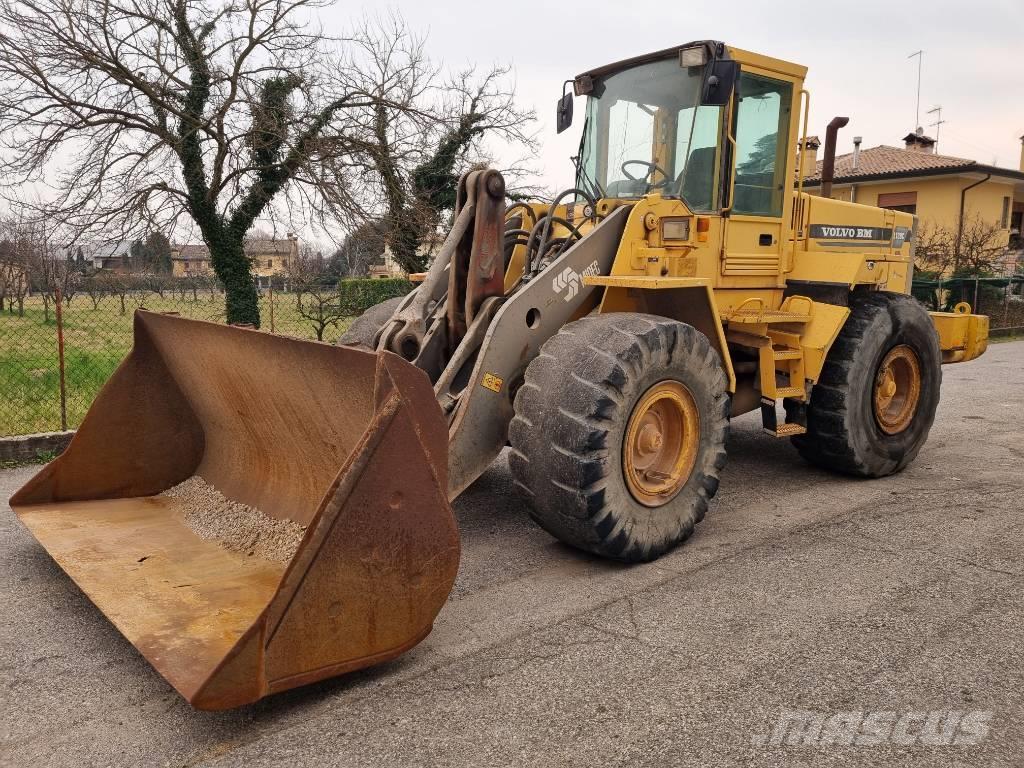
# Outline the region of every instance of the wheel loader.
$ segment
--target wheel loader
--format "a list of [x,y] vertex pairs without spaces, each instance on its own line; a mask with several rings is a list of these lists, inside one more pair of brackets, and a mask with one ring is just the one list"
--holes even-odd
[[[459,538],[450,505],[508,446],[513,479],[536,523],[569,546],[625,562],[652,561],[690,536],[715,494],[726,459],[730,418],[759,410],[765,432],[790,441],[810,463],[850,475],[881,478],[911,463],[926,440],[939,401],[940,365],[974,359],[987,348],[988,321],[961,305],[952,313],[928,312],[909,296],[914,264],[915,218],[909,214],[829,199],[830,173],[841,118],[830,123],[821,195],[804,192],[809,101],[804,67],[709,41],[698,41],[588,71],[567,82],[556,113],[560,132],[572,123],[574,97],[587,97],[574,186],[550,203],[508,203],[500,172],[476,168],[460,179],[452,229],[410,295],[372,308],[333,346],[141,311],[136,316],[134,349],[102,390],[69,447],[10,500],[14,510],[48,552],[165,678],[196,708],[218,709],[394,658],[423,639],[448,596],[458,569]],[[198,476],[227,498],[305,527],[298,550],[282,563],[229,549],[189,528],[182,505],[167,489]]]

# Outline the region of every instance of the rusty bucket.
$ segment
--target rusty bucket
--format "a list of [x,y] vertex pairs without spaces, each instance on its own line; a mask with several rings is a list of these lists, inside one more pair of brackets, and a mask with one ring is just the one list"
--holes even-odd
[[[37,474],[10,501],[15,512],[51,556],[158,671],[197,709],[224,709],[256,701],[262,696],[393,659],[426,637],[452,586],[459,562],[458,532],[447,498],[447,427],[426,375],[397,356],[278,337],[261,332],[140,311],[135,315],[133,350],[103,388],[65,453]],[[283,562],[235,549],[193,531],[180,498],[161,493],[196,475],[228,499],[305,528],[296,552]]]

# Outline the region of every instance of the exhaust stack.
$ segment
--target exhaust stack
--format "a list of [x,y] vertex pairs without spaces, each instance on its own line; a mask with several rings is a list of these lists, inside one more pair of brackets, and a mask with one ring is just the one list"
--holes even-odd
[[827,125],[821,183],[821,197],[830,198],[832,194],[837,137],[839,129],[846,126],[849,122],[849,117],[837,116]]

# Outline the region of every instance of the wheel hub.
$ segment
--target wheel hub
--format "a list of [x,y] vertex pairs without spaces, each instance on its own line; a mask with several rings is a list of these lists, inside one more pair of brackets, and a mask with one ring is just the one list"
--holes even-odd
[[900,345],[890,350],[880,364],[876,376],[873,396],[874,416],[881,430],[887,434],[897,434],[905,430],[913,420],[920,399],[921,387],[921,369],[917,355],[909,345]]
[[696,403],[690,390],[680,382],[668,380],[654,385],[643,395],[634,407],[628,423],[624,442],[623,461],[626,484],[635,499],[646,506],[657,507],[669,502],[679,491],[689,477],[695,463],[700,434],[700,421]]

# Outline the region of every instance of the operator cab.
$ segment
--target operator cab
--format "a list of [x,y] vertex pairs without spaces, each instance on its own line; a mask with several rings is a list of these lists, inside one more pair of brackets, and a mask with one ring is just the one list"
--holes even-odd
[[[662,51],[593,70],[572,80],[575,94],[588,96],[577,168],[577,187],[596,198],[635,199],[653,193],[682,200],[692,212],[718,214],[727,211],[754,216],[780,217],[783,212],[785,191],[791,186],[788,158],[794,84],[790,78],[778,79],[742,69],[723,43],[704,41]],[[571,94],[564,94],[559,103],[559,132],[571,122]]]

